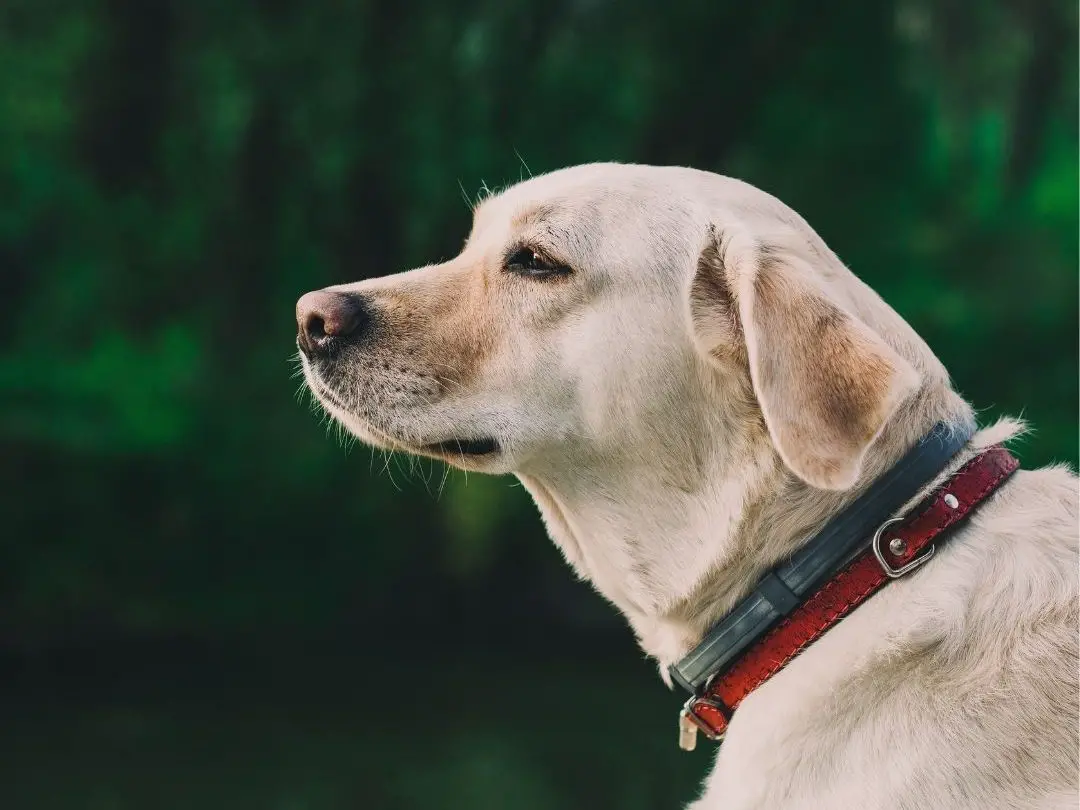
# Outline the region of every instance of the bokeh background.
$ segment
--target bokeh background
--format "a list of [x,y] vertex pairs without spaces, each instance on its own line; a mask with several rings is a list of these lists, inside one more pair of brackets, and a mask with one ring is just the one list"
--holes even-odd
[[688,756],[675,750],[676,694],[666,692],[616,613],[567,571],[514,480],[463,475],[345,447],[296,394],[293,302],[304,290],[396,271],[455,254],[470,225],[467,198],[530,174],[591,160],[684,164],[742,177],[799,209],[846,261],[925,336],[985,419],[1022,413],[1037,429],[1018,449],[1027,465],[1077,460],[1077,12],[1072,0],[717,1],[425,0],[394,4],[360,0],[5,0],[0,6],[0,806],[7,808],[265,808],[287,810],[346,808],[675,808],[694,797],[712,746]]

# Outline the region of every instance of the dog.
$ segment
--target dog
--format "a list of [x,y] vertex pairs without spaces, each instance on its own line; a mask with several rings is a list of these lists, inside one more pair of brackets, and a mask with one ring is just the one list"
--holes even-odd
[[[898,512],[909,509],[983,452],[1021,433],[1022,423],[1009,419],[977,431],[973,409],[953,388],[945,368],[911,326],[847,268],[801,216],[775,198],[744,182],[694,169],[608,163],[577,166],[528,179],[480,202],[461,255],[443,263],[308,293],[297,303],[298,343],[306,382],[327,413],[370,445],[431,457],[473,472],[516,475],[534,499],[550,535],[570,565],[622,613],[670,686],[670,670],[752,591],[758,581],[853,504],[937,424],[964,437],[953,457]],[[986,498],[918,570],[889,583],[807,647],[739,704],[694,808],[890,808],[1076,808],[1078,795],[1078,480],[1066,467],[1017,472]]]

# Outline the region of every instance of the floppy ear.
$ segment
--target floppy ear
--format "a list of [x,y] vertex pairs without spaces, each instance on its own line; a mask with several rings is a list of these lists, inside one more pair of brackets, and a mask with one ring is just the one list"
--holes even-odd
[[812,264],[787,250],[765,247],[741,233],[714,240],[701,255],[691,289],[691,314],[696,342],[716,360],[737,358],[748,367],[752,387],[774,445],[785,464],[804,481],[820,489],[845,490],[857,482],[866,452],[901,402],[919,387],[918,372],[865,324],[828,297]]

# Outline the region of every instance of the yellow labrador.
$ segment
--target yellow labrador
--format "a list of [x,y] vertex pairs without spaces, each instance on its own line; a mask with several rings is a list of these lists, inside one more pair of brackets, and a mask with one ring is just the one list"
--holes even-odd
[[[910,326],[849,270],[800,216],[773,197],[741,181],[689,169],[595,163],[527,180],[481,203],[462,254],[446,263],[306,294],[298,303],[299,343],[307,383],[329,414],[366,443],[437,458],[470,471],[515,474],[534,497],[552,538],[571,565],[623,613],[664,675],[775,566],[850,504],[937,423],[972,431],[973,409],[952,389],[946,369]],[[1078,770],[1078,488],[1074,474],[1057,467],[1017,473],[963,525],[924,567],[872,596],[739,706],[697,808],[1076,808]],[[974,434],[937,481],[982,449],[1018,432],[1008,420]]]

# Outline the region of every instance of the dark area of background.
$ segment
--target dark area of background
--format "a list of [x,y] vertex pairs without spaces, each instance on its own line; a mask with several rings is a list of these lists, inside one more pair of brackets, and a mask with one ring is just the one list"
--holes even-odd
[[470,225],[465,196],[559,166],[595,160],[685,164],[741,177],[775,194],[803,213],[840,255],[926,337],[985,419],[1022,413],[1037,429],[1018,449],[1027,465],[1077,460],[1077,31],[1075,2],[921,0],[620,3],[586,0],[375,3],[369,0],[228,2],[201,0],[6,0],[0,7],[0,806],[7,808],[674,808],[693,797],[709,756],[675,751],[676,695],[667,693],[615,613],[565,569],[522,490],[511,480],[457,474],[343,447],[296,394],[293,304],[304,290],[384,274],[455,254]]

